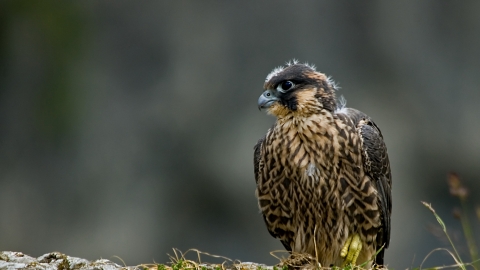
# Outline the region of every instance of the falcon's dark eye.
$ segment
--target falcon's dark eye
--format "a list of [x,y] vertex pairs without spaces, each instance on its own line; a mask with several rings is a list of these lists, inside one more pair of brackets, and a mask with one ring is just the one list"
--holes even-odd
[[292,82],[290,81],[284,81],[278,85],[277,90],[282,91],[280,92],[284,92],[293,88],[296,85]]

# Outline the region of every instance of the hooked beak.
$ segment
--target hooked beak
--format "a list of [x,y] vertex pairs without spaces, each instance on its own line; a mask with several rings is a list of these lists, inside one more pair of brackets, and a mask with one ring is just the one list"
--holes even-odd
[[276,96],[274,90],[267,90],[262,93],[258,100],[258,106],[259,110],[265,109],[270,107],[272,105],[277,101],[280,99],[277,97]]

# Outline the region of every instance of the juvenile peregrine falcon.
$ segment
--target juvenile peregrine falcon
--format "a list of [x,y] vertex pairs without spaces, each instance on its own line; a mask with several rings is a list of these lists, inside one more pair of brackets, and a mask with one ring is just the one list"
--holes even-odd
[[267,77],[264,86],[265,90],[258,100],[259,109],[264,109],[277,118],[276,123],[254,147],[254,167],[259,205],[268,229],[272,236],[279,239],[289,252],[308,253],[316,257],[322,266],[361,264],[370,260],[378,252],[373,262],[378,265],[383,265],[384,251],[388,246],[390,237],[391,195],[391,174],[387,151],[380,129],[367,115],[355,109],[346,108],[343,100],[337,101],[335,96],[336,86],[330,78],[319,72],[313,66],[292,61],[284,67],[275,68]]

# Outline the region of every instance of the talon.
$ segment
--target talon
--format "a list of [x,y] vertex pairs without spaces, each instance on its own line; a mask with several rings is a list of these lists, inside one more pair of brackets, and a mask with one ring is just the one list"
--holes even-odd
[[343,266],[345,266],[349,264],[355,265],[362,247],[362,243],[358,234],[354,234],[353,236],[349,236],[346,241],[341,251],[341,257],[346,259],[342,265]]
[[341,251],[341,257],[344,258],[348,255],[347,254],[350,244],[352,240],[352,236],[348,236],[348,237]]

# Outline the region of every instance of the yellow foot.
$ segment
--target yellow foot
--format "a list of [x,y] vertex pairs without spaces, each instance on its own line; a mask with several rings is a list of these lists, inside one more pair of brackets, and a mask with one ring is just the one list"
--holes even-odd
[[343,266],[345,266],[349,264],[355,265],[360,252],[362,248],[362,244],[360,238],[358,234],[354,234],[353,236],[351,235],[348,237],[341,251],[341,257],[345,259],[342,265]]

